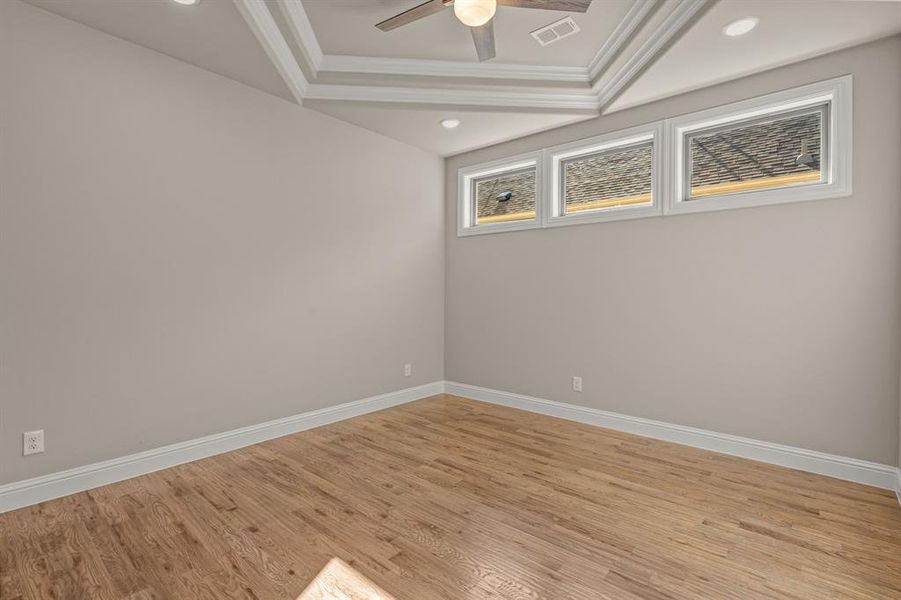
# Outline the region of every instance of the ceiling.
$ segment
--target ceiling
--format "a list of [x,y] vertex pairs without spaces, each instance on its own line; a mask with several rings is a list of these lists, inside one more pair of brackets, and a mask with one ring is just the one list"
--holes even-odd
[[[450,9],[384,34],[373,25],[424,0],[201,0],[197,6],[181,6],[170,0],[24,0],[36,6],[304,106],[446,156],[651,101],[901,32],[901,1],[828,0],[595,0],[586,14],[499,6],[495,21],[497,58],[479,64],[467,28],[457,21]],[[528,33],[568,14],[582,31],[543,48]],[[722,33],[723,25],[748,14],[761,18],[758,28],[743,37],[727,38]],[[448,117],[461,119],[460,128],[445,131],[438,123]]]
[[[901,3],[890,1],[818,1],[756,0],[752,2],[737,0],[720,0],[610,106],[609,110],[618,110],[801,60],[893,34],[901,31]],[[727,24],[750,13],[761,19],[758,26],[750,35],[734,38],[723,36],[720,31]],[[704,69],[684,69],[679,66],[688,64],[704,64]]]
[[[389,32],[379,31],[374,25],[417,4],[416,0],[306,0],[303,4],[323,52],[327,54],[444,60],[470,60],[475,58],[471,33],[455,18],[452,8]],[[497,63],[567,66],[585,66],[598,50],[598,40],[606,40],[632,4],[631,0],[599,0],[592,5],[587,13],[578,15],[579,33],[544,48],[530,36],[530,32],[574,13],[498,6],[494,25],[497,42]]]
[[[412,110],[408,107],[390,103],[359,103],[336,101],[312,101],[306,103],[311,108],[394,138],[398,131],[404,131],[404,141],[413,145],[424,148],[445,156],[454,154],[458,148],[478,148],[564,125],[592,117],[578,114],[559,114],[552,112],[537,112],[469,110],[453,107],[439,108],[427,106],[419,106]],[[439,125],[442,119],[459,119],[463,125],[453,130],[446,130]]]
[[293,96],[282,78],[232,2],[228,0],[214,0],[203,2],[189,10],[171,1],[65,0],[25,0],[31,4],[112,35],[149,48],[280,97],[293,101]]

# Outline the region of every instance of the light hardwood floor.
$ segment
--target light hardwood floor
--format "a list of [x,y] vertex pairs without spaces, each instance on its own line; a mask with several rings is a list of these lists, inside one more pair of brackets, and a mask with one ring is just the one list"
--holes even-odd
[[1,600],[59,598],[154,599],[235,598],[296,599],[331,559],[337,558],[396,600],[704,598],[901,598],[901,512],[892,492],[450,396],[439,396],[273,441],[0,516],[0,596]]

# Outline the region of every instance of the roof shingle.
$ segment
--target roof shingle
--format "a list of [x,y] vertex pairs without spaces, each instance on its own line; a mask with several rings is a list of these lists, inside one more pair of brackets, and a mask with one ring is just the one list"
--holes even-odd
[[[790,116],[763,123],[755,123],[721,131],[697,135],[690,138],[691,176],[692,189],[707,186],[819,171],[821,156],[821,112]],[[651,144],[618,149],[564,163],[563,171],[566,183],[566,205],[571,208],[588,203],[651,193],[653,158]],[[535,169],[529,169],[476,182],[477,214],[478,218],[536,210]],[[811,161],[808,165],[797,160],[803,149],[810,154]],[[500,201],[497,196],[505,192],[512,193],[509,201]]]

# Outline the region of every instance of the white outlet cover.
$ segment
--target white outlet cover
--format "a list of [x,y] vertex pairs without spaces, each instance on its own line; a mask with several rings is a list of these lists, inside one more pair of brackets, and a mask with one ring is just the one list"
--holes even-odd
[[35,430],[37,431],[25,432],[23,435],[23,454],[25,456],[44,452],[44,430]]
[[572,379],[572,385],[573,391],[580,392],[582,391],[582,378],[579,376],[574,376]]

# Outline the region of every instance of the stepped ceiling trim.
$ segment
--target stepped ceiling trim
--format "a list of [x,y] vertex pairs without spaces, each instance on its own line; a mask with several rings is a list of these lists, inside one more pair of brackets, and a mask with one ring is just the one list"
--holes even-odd
[[640,26],[658,4],[658,0],[636,0],[632,7],[605,42],[590,62],[586,69],[589,80],[594,81],[608,68],[610,64],[635,34]]
[[255,35],[294,96],[296,100],[300,103],[309,90],[309,84],[286,41],[280,31],[268,8],[263,0],[235,0],[235,5]]
[[[411,75],[435,77],[458,77],[547,81],[560,81],[587,84],[591,82],[588,69],[584,67],[562,67],[531,65],[480,63],[438,60],[335,55],[325,55],[320,66],[319,72],[363,73],[368,74],[401,75]],[[479,68],[489,65],[489,69]]]
[[[675,0],[669,14],[637,49],[611,76],[605,77],[613,64],[655,10],[666,4],[666,0],[637,0],[586,67],[564,67],[335,55],[324,55],[301,2],[286,0],[268,3],[263,0],[233,0],[299,103],[305,99],[390,103],[550,109],[569,111],[598,111],[607,106],[693,22],[710,0]],[[340,73],[346,75],[379,75],[435,78],[489,80],[490,84],[472,84],[464,88],[429,87],[427,83],[406,87],[395,85],[390,86],[316,83],[323,73]],[[284,16],[301,56],[295,56],[270,12],[270,6],[277,6]],[[511,85],[504,81],[530,81],[533,86]],[[560,82],[573,84],[572,88],[559,88]],[[559,86],[542,86],[542,82]]]
[[488,92],[476,90],[437,88],[413,88],[377,86],[316,84],[311,86],[306,98],[313,100],[338,100],[449,105],[480,107],[541,108],[577,111],[596,111],[598,107],[597,96],[589,91],[581,93],[563,93],[505,90]]
[[321,70],[324,56],[310,21],[303,6],[300,1],[278,0],[278,6],[283,13],[294,37],[298,44],[311,71],[316,74]]
[[672,11],[654,32],[610,79],[607,83],[595,89],[600,109],[607,107],[655,58],[660,55],[694,19],[707,4],[707,0],[682,0],[676,10]]

